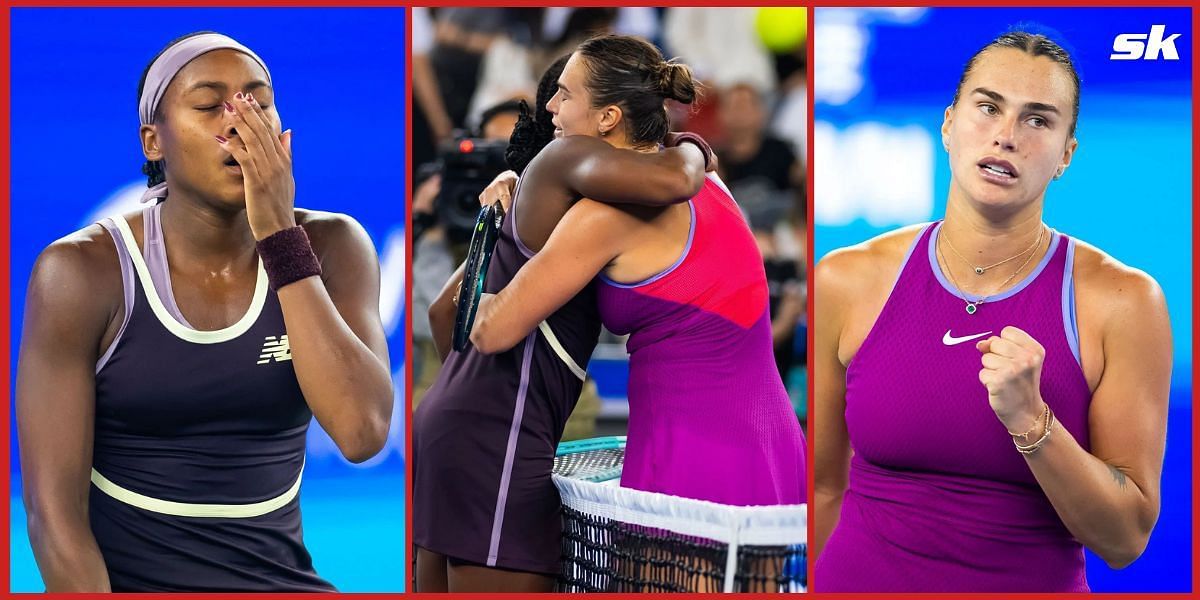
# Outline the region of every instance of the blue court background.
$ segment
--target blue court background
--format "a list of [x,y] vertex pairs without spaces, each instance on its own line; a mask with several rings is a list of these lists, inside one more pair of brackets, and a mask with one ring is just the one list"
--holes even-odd
[[[1097,557],[1088,553],[1088,579],[1094,591],[1182,592],[1191,591],[1192,356],[1191,231],[1192,130],[1191,109],[1192,30],[1190,9],[817,9],[815,15],[814,261],[835,248],[854,244],[899,226],[939,218],[944,214],[951,172],[939,138],[943,112],[952,99],[961,70],[969,56],[999,34],[1015,27],[1049,35],[1072,53],[1083,83],[1077,135],[1080,145],[1067,174],[1048,188],[1044,219],[1050,226],[1097,246],[1124,263],[1145,270],[1157,280],[1165,292],[1172,322],[1174,364],[1162,491],[1162,512],[1144,556],[1122,571],[1112,571]],[[1178,60],[1111,61],[1109,57],[1116,34],[1149,32],[1153,24],[1166,24],[1166,35],[1177,33]]]
[[[26,285],[35,257],[47,244],[105,215],[132,208],[145,184],[138,134],[137,85],[145,65],[169,41],[196,30],[213,30],[233,36],[259,54],[271,70],[283,126],[293,128],[297,206],[348,213],[361,222],[375,243],[384,269],[381,311],[388,335],[397,401],[386,450],[364,465],[349,465],[315,423],[311,433],[302,496],[305,538],[318,572],[343,591],[401,592],[405,587],[406,555],[404,540],[404,324],[405,21],[403,9],[12,9],[12,176],[11,243],[12,369],[15,374]],[[28,543],[14,423],[12,441],[10,519],[11,591],[44,590]]]

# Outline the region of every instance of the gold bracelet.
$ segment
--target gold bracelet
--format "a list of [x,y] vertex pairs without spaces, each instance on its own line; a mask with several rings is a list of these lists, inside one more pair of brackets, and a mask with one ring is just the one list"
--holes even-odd
[[1035,442],[1027,446],[1022,446],[1014,441],[1014,445],[1018,451],[1025,455],[1029,455],[1033,454],[1039,450],[1049,438],[1053,426],[1055,422],[1053,412],[1049,411],[1047,414],[1047,420],[1045,430],[1042,436]]
[[1035,420],[1029,429],[1025,433],[1019,434],[1009,431],[1006,432],[1013,437],[1019,437],[1028,442],[1028,437],[1037,427],[1039,423],[1043,421],[1048,416],[1049,406],[1044,401],[1044,410]]

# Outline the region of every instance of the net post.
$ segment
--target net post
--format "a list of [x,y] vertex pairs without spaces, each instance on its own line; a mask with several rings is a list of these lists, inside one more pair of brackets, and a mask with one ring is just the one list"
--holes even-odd
[[737,564],[737,560],[739,551],[740,523],[735,519],[731,528],[731,534],[727,550],[727,557],[724,577],[723,592],[728,593],[733,592],[736,578]]

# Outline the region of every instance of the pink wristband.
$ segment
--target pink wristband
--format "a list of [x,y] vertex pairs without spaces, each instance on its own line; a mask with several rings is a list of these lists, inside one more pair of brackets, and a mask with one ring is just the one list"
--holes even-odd
[[281,230],[257,242],[257,251],[261,259],[268,278],[271,289],[276,291],[289,284],[308,277],[321,274],[321,267],[305,231],[300,225]]

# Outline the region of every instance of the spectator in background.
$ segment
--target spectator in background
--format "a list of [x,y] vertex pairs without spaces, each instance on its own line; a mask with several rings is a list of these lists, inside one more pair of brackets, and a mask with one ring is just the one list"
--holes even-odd
[[767,108],[762,95],[755,87],[746,83],[736,83],[721,90],[718,116],[722,131],[719,153],[724,179],[741,199],[749,194],[770,196],[775,203],[791,204],[791,189],[801,187],[802,178],[796,155],[789,143],[778,138],[767,130]]
[[434,45],[434,26],[430,9],[423,7],[413,7],[412,12],[412,59],[413,97],[418,110],[413,112],[412,125],[412,163],[417,166],[434,161],[437,141],[449,137],[453,125],[447,113],[429,57]]
[[775,359],[781,377],[787,384],[789,372],[796,365],[794,342],[797,327],[805,313],[806,305],[806,292],[802,266],[792,257],[780,252],[775,230],[755,226],[752,220],[752,229],[763,257],[769,292],[769,309],[771,317]]
[[482,113],[479,131],[479,137],[490,140],[508,141],[520,115],[521,105],[520,100],[507,100],[489,108]]
[[413,14],[413,92],[418,110],[413,112],[413,164],[429,163],[435,156],[437,144],[449,138],[454,129],[465,127],[470,103],[478,84],[484,57],[496,40],[505,37],[524,39],[540,33],[541,8],[467,8],[447,7],[434,10],[417,7]]
[[756,8],[669,8],[666,13],[663,31],[664,42],[669,54],[685,57],[699,79],[707,85],[722,88],[738,83],[747,83],[763,93],[776,89],[776,79],[774,66],[755,29]]
[[[777,86],[773,63],[755,28],[756,8],[668,8],[665,13],[663,27],[663,42],[669,56],[676,56],[686,59],[693,68],[696,78],[702,82],[705,92],[723,89],[739,83],[750,84],[762,94],[771,94]],[[679,123],[676,127],[689,130],[712,140],[719,140],[720,128],[716,105],[718,101],[718,94],[704,93],[688,112],[677,105],[672,113],[673,122]]]
[[[431,303],[441,291],[442,287],[465,257],[466,249],[450,243],[442,226],[436,223],[435,210],[436,202],[441,190],[441,174],[433,174],[420,183],[413,194],[414,248],[412,270],[412,314],[417,315],[412,321],[413,349],[413,407],[418,404],[437,375],[441,362],[433,345],[429,323],[425,316]],[[478,136],[488,140],[509,140],[520,112],[520,102],[507,101],[485,110]],[[417,232],[417,223],[424,223]]]
[[805,186],[796,189],[795,199],[789,222],[791,240],[795,242],[796,253],[794,260],[797,271],[798,284],[795,290],[801,295],[800,310],[794,323],[790,366],[784,376],[784,382],[802,426],[807,434],[807,329],[807,308],[808,304],[807,287],[807,195]]
[[778,84],[774,95],[772,117],[768,129],[781,139],[789,142],[798,154],[798,166],[801,172],[795,179],[803,179],[803,166],[806,162],[807,128],[807,31],[805,9],[792,7],[758,8],[756,24],[760,38],[770,51]]
[[783,140],[788,141],[798,154],[798,173],[792,179],[802,181],[805,175],[808,117],[806,57],[805,47],[802,43],[791,55],[781,56],[776,54],[778,71],[781,75],[777,102],[769,129]]
[[540,20],[537,24],[536,32],[518,36],[503,36],[496,39],[485,57],[480,72],[478,85],[468,113],[468,123],[486,107],[512,99],[525,99],[532,102],[536,89],[537,79],[558,57],[569,54],[578,44],[595,35],[611,32],[618,14],[617,8],[574,8],[568,13],[565,24],[553,37],[546,36]]
[[765,100],[756,87],[748,83],[736,83],[723,89],[719,95],[718,120],[721,127],[720,166],[724,179],[747,216],[763,257],[770,295],[770,308],[776,365],[794,403],[799,409],[803,376],[792,371],[804,368],[804,356],[795,351],[796,329],[805,313],[806,299],[801,263],[800,241],[796,236],[792,226],[796,211],[804,211],[796,200],[801,197],[803,169],[790,144],[776,137],[767,130],[768,114]]

